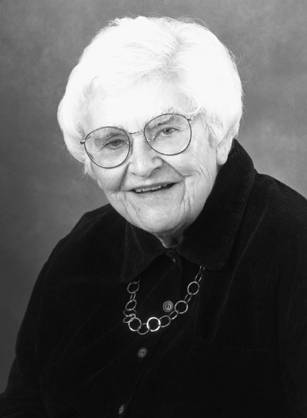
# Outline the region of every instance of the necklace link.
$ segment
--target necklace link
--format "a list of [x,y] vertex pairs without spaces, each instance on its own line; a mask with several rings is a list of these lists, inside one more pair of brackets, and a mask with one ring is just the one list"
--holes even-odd
[[[149,317],[146,321],[142,321],[137,315],[136,308],[137,304],[136,295],[140,287],[140,281],[133,281],[128,284],[126,289],[129,295],[129,299],[126,303],[123,312],[124,316],[123,323],[127,323],[128,327],[132,332],[136,332],[140,335],[145,335],[150,332],[153,333],[158,331],[162,328],[164,328],[170,325],[172,321],[176,319],[178,315],[183,315],[188,311],[190,302],[193,297],[199,293],[200,287],[200,281],[202,280],[205,267],[201,265],[194,279],[188,283],[186,290],[186,294],[183,299],[178,300],[174,305],[171,301],[167,301],[169,312],[159,317],[155,316]],[[166,301],[162,306],[163,311],[165,312]]]

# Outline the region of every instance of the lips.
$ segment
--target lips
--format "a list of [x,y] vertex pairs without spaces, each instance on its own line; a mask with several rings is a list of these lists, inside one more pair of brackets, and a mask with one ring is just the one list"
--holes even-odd
[[142,186],[132,189],[132,191],[139,194],[143,193],[156,192],[164,189],[168,189],[174,185],[174,183],[160,183],[158,184],[154,184],[146,186]]

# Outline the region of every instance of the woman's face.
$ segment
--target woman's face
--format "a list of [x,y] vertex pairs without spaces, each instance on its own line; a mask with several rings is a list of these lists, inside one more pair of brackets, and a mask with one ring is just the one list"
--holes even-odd
[[[109,169],[102,168],[91,162],[91,167],[93,175],[109,201],[116,211],[132,224],[155,235],[166,246],[174,244],[181,235],[184,229],[195,220],[201,211],[212,189],[220,162],[218,148],[209,135],[201,115],[197,115],[191,122],[192,130],[192,139],[189,147],[181,154],[170,156],[161,155],[149,147],[142,133],[132,135],[133,150],[127,160],[120,166]],[[119,94],[102,99],[97,96],[91,100],[85,127],[87,133],[101,126],[118,126],[130,132],[140,131],[148,121],[154,117],[164,113],[174,112],[187,115],[189,111],[188,101],[175,85],[151,80],[136,84],[131,88]],[[161,184],[172,184],[171,187],[152,191],[148,189]]]

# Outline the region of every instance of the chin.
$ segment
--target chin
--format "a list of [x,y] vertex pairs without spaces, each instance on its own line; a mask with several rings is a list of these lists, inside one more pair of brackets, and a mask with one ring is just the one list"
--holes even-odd
[[174,222],[174,218],[154,216],[151,216],[150,218],[139,220],[135,225],[140,228],[156,236],[161,236],[170,235],[174,234],[181,229],[180,226],[181,222]]

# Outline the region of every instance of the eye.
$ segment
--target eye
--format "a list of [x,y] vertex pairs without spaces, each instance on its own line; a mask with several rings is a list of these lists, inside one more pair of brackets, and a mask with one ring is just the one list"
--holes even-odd
[[126,147],[128,144],[126,140],[121,138],[114,138],[107,140],[104,144],[103,148],[106,148],[111,150],[115,150],[119,149],[123,147]]
[[159,132],[159,135],[169,136],[170,135],[177,131],[177,129],[173,127],[167,127],[163,129]]
[[126,145],[126,142],[121,139],[111,139],[113,140],[109,140],[104,146],[112,149],[116,149],[122,147]]

